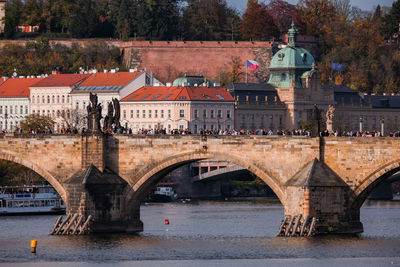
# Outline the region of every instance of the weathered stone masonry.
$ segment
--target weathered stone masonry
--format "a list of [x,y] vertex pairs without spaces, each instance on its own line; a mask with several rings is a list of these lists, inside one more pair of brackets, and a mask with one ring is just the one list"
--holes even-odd
[[330,137],[325,139],[300,137],[256,136],[222,136],[203,138],[199,136],[97,136],[5,136],[0,138],[0,158],[21,164],[37,172],[53,185],[67,204],[67,212],[94,216],[94,230],[102,232],[109,231],[139,231],[144,228],[140,220],[140,203],[145,193],[166,174],[174,169],[187,163],[203,159],[212,159],[229,161],[249,170],[262,179],[277,195],[284,206],[286,215],[310,215],[319,219],[317,230],[321,232],[362,232],[362,225],[360,221],[360,208],[368,194],[375,187],[400,169],[400,139],[392,138],[340,138]]

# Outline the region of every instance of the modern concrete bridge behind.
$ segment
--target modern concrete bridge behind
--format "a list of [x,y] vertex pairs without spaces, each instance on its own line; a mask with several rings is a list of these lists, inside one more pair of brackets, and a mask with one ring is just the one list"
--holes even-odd
[[383,182],[400,169],[400,138],[324,138],[261,136],[211,136],[207,138],[200,136],[144,136],[140,135],[126,136],[112,136],[92,135],[87,136],[7,136],[0,138],[0,158],[18,163],[34,170],[54,186],[67,204],[67,212],[94,216],[93,230],[98,231],[141,231],[143,226],[140,220],[140,203],[150,188],[169,172],[185,164],[199,160],[212,159],[231,162],[248,170],[263,180],[278,196],[284,207],[286,215],[310,215],[319,219],[317,230],[321,232],[351,233],[363,231],[360,219],[360,208],[368,195],[377,185]]

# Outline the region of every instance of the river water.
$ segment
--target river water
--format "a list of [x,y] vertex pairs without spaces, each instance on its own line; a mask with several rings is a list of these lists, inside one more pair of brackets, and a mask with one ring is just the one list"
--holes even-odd
[[[361,219],[364,225],[364,233],[357,236],[327,236],[308,238],[284,238],[275,236],[283,215],[283,206],[273,201],[259,200],[232,202],[218,202],[204,201],[196,203],[143,204],[141,210],[141,218],[144,224],[144,231],[136,235],[116,234],[80,236],[52,236],[48,234],[58,216],[22,216],[0,217],[0,266],[165,266],[289,266],[400,266],[400,201],[382,202],[369,202],[364,205],[361,212]],[[30,239],[38,239],[38,249],[35,255],[30,253]],[[170,225],[164,225],[165,217],[169,219]]]

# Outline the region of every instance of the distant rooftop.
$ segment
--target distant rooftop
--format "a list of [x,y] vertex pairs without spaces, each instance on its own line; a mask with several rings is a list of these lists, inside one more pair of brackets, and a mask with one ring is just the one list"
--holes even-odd
[[29,87],[43,79],[44,78],[11,78],[9,79],[8,79],[4,82],[0,84],[0,98],[14,98],[23,97],[28,98],[30,95],[30,91]]
[[31,87],[71,87],[81,82],[85,79],[89,77],[91,74],[53,74],[32,85]]

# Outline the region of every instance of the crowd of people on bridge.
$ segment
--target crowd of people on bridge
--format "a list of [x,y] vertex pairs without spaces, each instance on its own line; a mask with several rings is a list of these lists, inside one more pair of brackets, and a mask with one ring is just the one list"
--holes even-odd
[[[271,135],[282,136],[312,136],[312,131],[303,129],[289,130],[275,130],[269,129],[269,130],[265,129],[258,129],[254,131],[242,129],[238,130],[239,129],[200,129],[198,135],[209,136],[215,136],[220,135],[224,136],[231,135],[266,135],[273,136]],[[148,129],[140,128],[136,133],[130,128],[123,128],[117,129],[115,127],[102,133],[111,135],[118,134],[133,135],[131,134],[146,135],[192,135],[193,133],[188,129],[174,129],[169,132],[165,129]],[[383,136],[380,131],[336,131],[329,133],[326,129],[318,134],[322,137],[334,136],[337,137],[381,137]],[[50,129],[42,130],[38,129],[25,132],[20,128],[19,128],[11,133],[18,134],[50,134],[73,135],[85,133],[85,128],[79,130],[76,128],[62,128],[57,131],[53,131]],[[384,136],[396,137],[400,137],[400,131],[393,131]],[[9,133],[5,130],[1,130],[0,134],[4,134]]]

